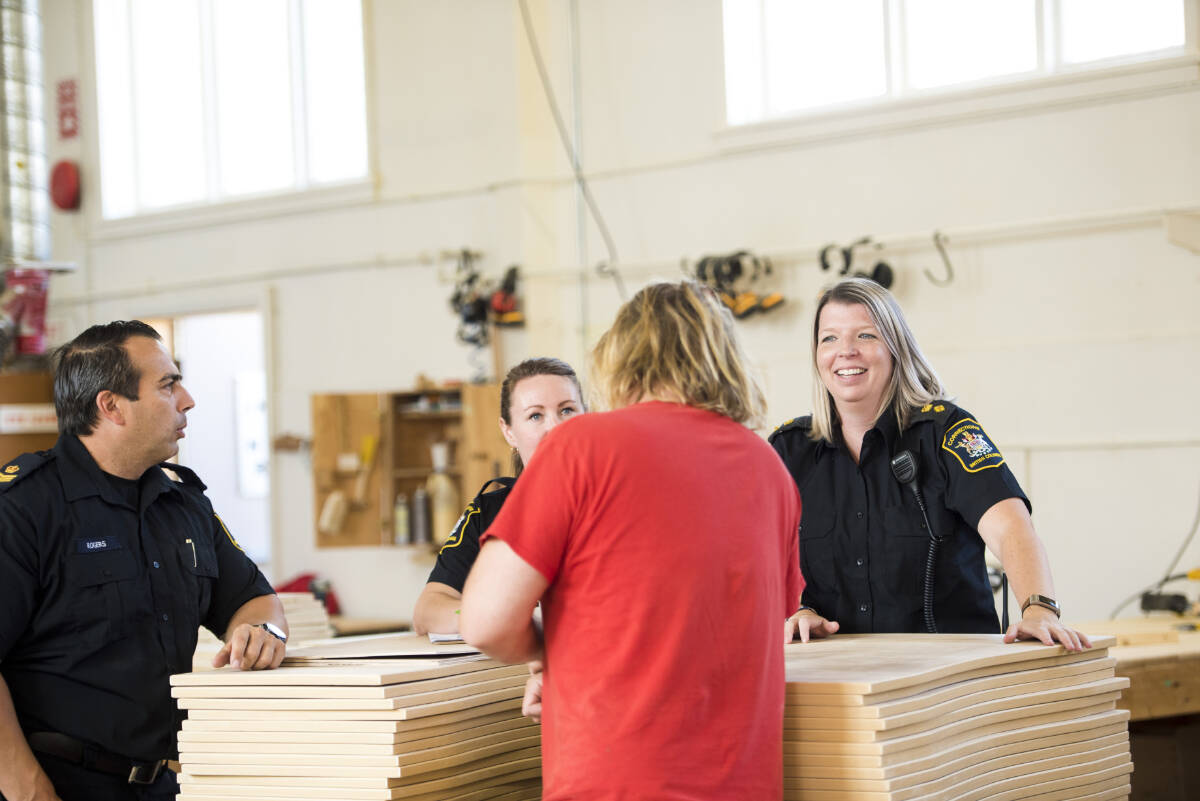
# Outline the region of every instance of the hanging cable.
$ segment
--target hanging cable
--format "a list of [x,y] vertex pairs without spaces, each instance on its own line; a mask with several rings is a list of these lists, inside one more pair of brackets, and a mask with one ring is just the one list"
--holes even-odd
[[553,91],[533,26],[526,0],[517,0],[524,27],[545,95],[561,141],[570,161],[575,180],[605,244],[609,258],[597,265],[597,273],[613,277],[622,301],[627,299],[624,283],[616,267],[618,260],[615,244],[583,174],[578,155],[572,143]]
[[1158,583],[1157,588],[1160,589],[1166,583],[1174,578],[1173,572],[1178,565],[1184,553],[1194,539],[1200,524],[1200,503],[1198,503],[1196,513],[1191,527],[1189,533],[1185,538],[1169,567],[1164,574],[1164,578]]
[[1152,590],[1158,592],[1168,582],[1190,577],[1190,573],[1177,574],[1173,573],[1184,553],[1191,543],[1200,527],[1200,504],[1198,504],[1195,517],[1188,533],[1166,572],[1161,580],[1131,595],[1114,608],[1108,619],[1114,619],[1127,605],[1140,598],[1144,593]]

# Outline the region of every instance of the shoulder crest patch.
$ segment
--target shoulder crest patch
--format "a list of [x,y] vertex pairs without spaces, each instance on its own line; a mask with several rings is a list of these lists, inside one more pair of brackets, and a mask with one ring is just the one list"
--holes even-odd
[[972,418],[967,417],[957,422],[946,431],[942,444],[943,449],[954,455],[965,471],[972,473],[1004,464],[1004,458],[998,449],[990,440],[980,425]]
[[446,550],[454,548],[461,544],[466,526],[471,517],[480,514],[480,509],[473,501],[466,509],[460,517],[449,535],[442,546],[439,550],[439,554]]
[[54,458],[52,451],[42,451],[22,454],[0,469],[0,489],[6,489],[15,482],[27,477]]

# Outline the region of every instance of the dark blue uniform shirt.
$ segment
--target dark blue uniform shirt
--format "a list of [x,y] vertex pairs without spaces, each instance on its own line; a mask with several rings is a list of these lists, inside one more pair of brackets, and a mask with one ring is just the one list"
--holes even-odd
[[857,465],[840,440],[836,445],[810,439],[811,417],[797,418],[781,426],[768,438],[797,483],[803,501],[800,540],[801,569],[806,582],[802,603],[828,619],[839,621],[842,633],[893,632],[924,632],[923,593],[929,532],[911,491],[898,483],[891,471],[890,459],[906,448],[914,453],[931,524],[943,539],[935,568],[934,611],[939,631],[950,633],[994,633],[1000,630],[984,561],[985,546],[976,528],[982,515],[995,503],[1013,497],[1029,502],[999,451],[968,412],[944,400],[915,411],[911,422],[901,436],[894,414],[885,413],[865,435]]
[[149,469],[137,483],[136,498],[108,479],[76,436],[62,436],[51,450],[23,455],[0,470],[0,673],[9,685],[22,730],[60,732],[132,759],[148,761],[175,756],[178,727],[183,717],[170,697],[169,675],[190,671],[200,625],[220,636],[237,609],[252,598],[273,593],[270,584],[225,529],[203,492],[204,484],[187,468],[164,464],[182,479],[174,482],[159,466]]
[[[485,484],[463,513],[450,536],[440,550],[436,563],[427,581],[446,584],[461,593],[470,570],[480,551],[480,538],[497,516],[516,480],[509,478],[495,478]],[[501,488],[491,492],[483,492],[493,483],[501,484]]]

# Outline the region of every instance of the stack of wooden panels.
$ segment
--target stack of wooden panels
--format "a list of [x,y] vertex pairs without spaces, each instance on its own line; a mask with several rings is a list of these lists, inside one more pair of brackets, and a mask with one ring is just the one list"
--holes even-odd
[[1127,731],[1128,713],[1114,707],[1128,680],[1114,676],[1115,660],[1106,655],[1113,638],[1094,638],[1095,649],[1075,654],[1036,643],[1003,644],[999,635],[838,635],[830,639],[786,646],[787,688],[784,733],[784,797],[790,801],[1060,801],[1104,801],[1129,797],[1131,765]]
[[523,665],[504,666],[478,655],[369,659],[319,659],[309,657],[272,671],[236,672],[228,669],[172,676],[172,692],[188,716],[179,735],[181,801],[315,799],[407,799],[411,801],[466,801],[535,799],[540,797],[540,728],[519,713],[527,671]]
[[331,624],[324,604],[309,592],[282,592],[277,595],[283,605],[289,628],[289,644],[332,638],[335,632]]

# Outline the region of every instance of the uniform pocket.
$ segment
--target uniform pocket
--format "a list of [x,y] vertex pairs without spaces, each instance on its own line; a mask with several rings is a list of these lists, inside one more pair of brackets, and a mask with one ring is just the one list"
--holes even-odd
[[[902,597],[922,597],[924,586],[925,572],[931,537],[925,517],[913,499],[910,504],[886,507],[885,512],[886,545],[889,555],[887,562],[891,566],[885,579],[890,590]],[[942,494],[929,492],[925,495],[928,515],[940,536],[951,532],[944,525],[939,528],[944,502]]]
[[824,513],[819,512],[810,514],[809,509],[804,509],[799,530],[800,567],[806,583],[806,593],[832,589],[833,585],[834,554],[833,549],[834,539],[832,535],[837,521],[836,515],[831,511]]
[[211,603],[213,587],[219,575],[219,571],[212,539],[199,531],[194,531],[177,546],[178,559],[183,571],[185,582],[190,585],[187,589],[187,597],[194,600],[194,621],[197,627],[206,619]]
[[80,540],[75,553],[67,555],[65,569],[68,585],[74,589],[73,618],[86,641],[98,644],[127,637],[131,629],[131,620],[136,612],[133,601],[135,581],[138,575],[138,564],[131,550],[119,547],[87,551],[87,546],[104,540]]

